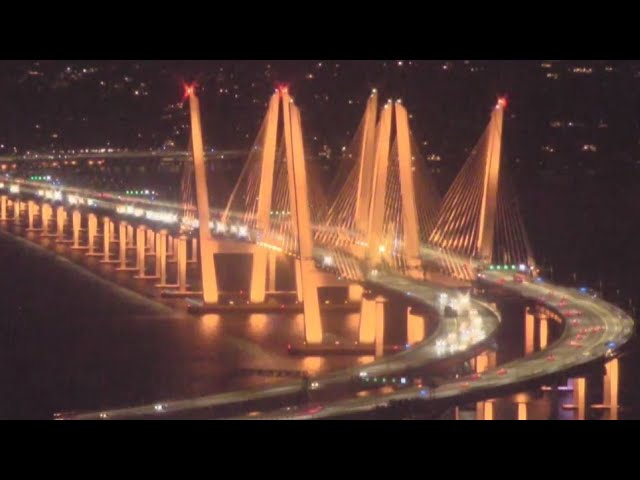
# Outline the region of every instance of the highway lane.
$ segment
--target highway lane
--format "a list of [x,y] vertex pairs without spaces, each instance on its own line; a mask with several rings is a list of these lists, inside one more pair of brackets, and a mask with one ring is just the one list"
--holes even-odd
[[[319,419],[350,415],[371,411],[377,408],[387,406],[393,401],[421,399],[425,401],[443,400],[479,394],[490,398],[492,390],[508,386],[515,387],[537,379],[541,381],[547,377],[580,367],[600,358],[606,360],[616,353],[633,335],[634,320],[621,309],[577,290],[544,283],[532,282],[516,283],[511,274],[504,272],[489,272],[483,272],[487,283],[497,285],[528,298],[535,300],[558,313],[564,320],[564,329],[561,337],[546,349],[485,372],[478,376],[472,375],[449,381],[429,391],[414,386],[397,391],[364,397],[353,397],[321,405],[315,405],[302,409],[286,409],[246,418],[263,419]],[[578,310],[582,315],[568,317],[563,312]]]

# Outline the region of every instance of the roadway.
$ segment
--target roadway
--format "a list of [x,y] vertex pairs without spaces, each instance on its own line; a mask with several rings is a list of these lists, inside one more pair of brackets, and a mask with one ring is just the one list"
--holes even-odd
[[[538,381],[585,366],[599,359],[607,359],[616,356],[623,345],[628,342],[633,334],[634,320],[622,310],[608,303],[577,290],[536,281],[519,283],[513,281],[512,273],[487,271],[481,280],[488,284],[501,287],[537,302],[558,313],[564,319],[564,329],[561,336],[544,350],[489,370],[479,375],[471,375],[451,380],[429,390],[418,387],[413,387],[361,397],[353,396],[340,401],[300,408],[290,408],[244,418],[263,419],[317,419],[347,416],[370,411],[380,407],[388,406],[394,401],[419,399],[426,402],[482,397],[491,398],[492,392],[503,391],[505,386],[516,390],[520,386]],[[578,315],[567,316],[569,311],[579,311]]]

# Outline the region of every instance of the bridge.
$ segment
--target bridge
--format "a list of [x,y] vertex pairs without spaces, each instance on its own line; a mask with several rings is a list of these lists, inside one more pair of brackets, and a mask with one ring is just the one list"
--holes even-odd
[[[362,121],[332,186],[330,203],[313,178],[312,166],[306,161],[300,111],[285,87],[272,95],[263,123],[238,180],[224,206],[211,208],[209,191],[217,182],[207,170],[198,97],[192,87],[187,90],[191,117],[191,160],[185,162],[180,202],[133,199],[119,192],[45,183],[7,174],[0,182],[0,222],[24,224],[25,230],[100,258],[102,263],[155,283],[165,296],[190,297],[192,310],[299,308],[304,312],[304,342],[295,349],[309,354],[366,348],[376,355],[374,363],[314,377],[314,394],[330,393],[332,399],[321,408],[267,412],[250,418],[324,418],[366,411],[400,400],[412,399],[427,402],[459,401],[468,398],[478,402],[478,418],[492,418],[491,398],[498,392],[511,391],[550,379],[573,378],[577,418],[585,418],[584,369],[594,363],[606,363],[603,399],[612,419],[618,416],[618,354],[633,332],[634,321],[622,310],[583,293],[540,281],[514,193],[501,169],[502,126],[506,102],[500,99],[492,110],[488,126],[443,200],[439,198],[411,135],[406,107],[398,100],[379,107],[377,91],[370,95]],[[497,369],[491,341],[501,318],[495,307],[472,295],[472,291],[484,287],[521,296],[537,305],[525,315],[525,356]],[[283,382],[277,386],[123,409],[68,416],[72,418],[123,418],[172,414],[224,405],[239,405],[268,398],[287,398],[301,391],[300,381]],[[318,289],[329,286],[345,288],[349,306],[360,310],[359,336],[356,345],[328,344],[324,334]],[[464,362],[471,359],[477,373],[445,382],[433,389],[414,386],[361,398],[355,395],[362,379],[427,372],[439,365]],[[224,291],[216,270],[220,255],[251,254],[252,262],[248,299],[238,303]],[[407,345],[402,351],[388,353],[385,342],[386,304],[396,295],[409,304],[406,315]],[[285,257],[292,262],[296,280],[293,305],[276,303],[276,259]],[[557,341],[548,345],[548,321],[560,321],[564,331]],[[534,328],[539,329],[539,352],[533,352]],[[189,264],[199,267],[190,276]]]

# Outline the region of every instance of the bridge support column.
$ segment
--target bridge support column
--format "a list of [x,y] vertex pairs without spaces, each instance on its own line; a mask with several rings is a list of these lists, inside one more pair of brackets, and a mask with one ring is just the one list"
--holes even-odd
[[172,263],[176,263],[177,261],[177,245],[175,237],[171,235],[167,235],[167,252],[168,262]]
[[19,199],[15,199],[12,203],[13,207],[13,217],[15,225],[20,223],[20,201]]
[[539,317],[539,349],[542,350],[546,348],[548,344],[548,319],[547,314],[541,313]]
[[198,239],[194,237],[192,238],[191,239],[191,246],[190,257],[188,261],[188,263],[190,263],[194,264],[198,262]]
[[490,400],[485,401],[477,402],[476,407],[476,420],[494,420],[494,402]]
[[606,417],[609,420],[618,420],[619,407],[618,403],[619,385],[619,360],[616,357],[605,364],[605,373],[603,379],[603,405],[594,405],[593,408],[599,408],[608,409],[608,413]]
[[7,221],[7,197],[6,195],[2,195],[1,197],[0,195],[0,221]]
[[414,313],[413,310],[414,307],[407,307],[407,344],[412,345],[420,342],[425,339],[426,333],[425,323],[426,319],[423,315]]
[[148,250],[145,254],[154,256],[155,254],[155,233],[152,228],[147,228],[146,231],[146,240],[147,250]]
[[56,235],[49,232],[49,227],[53,214],[53,210],[50,204],[46,203],[41,206],[41,217],[42,229],[43,231],[42,236],[47,237],[55,236]]
[[187,292],[187,237],[184,235],[180,235],[177,242],[178,256],[178,286],[179,292]]
[[562,407],[566,408],[575,410],[574,419],[577,420],[585,420],[586,416],[586,378],[582,377],[572,379],[573,387],[573,405],[566,405]]
[[359,343],[366,344],[374,344],[376,337],[376,306],[375,299],[368,298],[364,295],[361,302],[359,333]]
[[73,242],[72,249],[81,249],[84,248],[80,246],[80,240],[81,218],[81,214],[79,210],[74,210],[72,214],[72,224]]
[[378,358],[384,356],[384,341],[385,343],[384,335],[385,313],[385,305],[387,301],[384,297],[378,296],[375,301],[375,357]]
[[159,283],[155,286],[161,288],[167,287],[166,273],[167,257],[167,230],[162,230],[156,234],[156,253],[155,274],[159,279]]
[[127,247],[132,248],[134,247],[134,229],[132,225],[127,224],[126,227],[126,241]]
[[68,242],[64,237],[64,229],[67,218],[67,214],[63,206],[58,206],[56,210],[56,233],[57,231],[56,240],[57,243],[64,243]]
[[111,235],[113,222],[111,221],[109,217],[103,217],[103,260],[101,260],[101,263],[109,263],[118,262],[110,260],[110,255]]
[[265,248],[257,246],[252,256],[252,270],[251,275],[250,298],[250,303],[263,303],[265,300],[266,289],[265,288],[266,284],[267,264],[269,253]]
[[139,225],[136,229],[136,267],[138,270],[138,277],[144,277],[144,271],[146,254],[145,237],[147,233],[142,225]]
[[352,303],[356,303],[361,301],[362,297],[364,291],[362,286],[358,284],[352,284],[348,286],[348,301]]
[[268,254],[268,287],[269,291],[276,292],[276,277],[277,253],[269,251]]
[[88,232],[87,236],[88,238],[88,252],[85,254],[88,256],[100,256],[101,254],[95,252],[95,239],[97,235],[98,225],[97,215],[90,213],[88,216]]
[[294,263],[296,282],[296,288],[297,298],[298,302],[304,302],[304,295],[302,283],[302,279],[301,264],[300,260],[296,259],[295,258]]
[[526,307],[525,316],[524,337],[524,352],[525,356],[530,355],[534,352],[534,340],[535,322],[535,318],[528,307]]
[[112,242],[117,242],[118,240],[116,233],[115,224],[116,223],[112,221],[111,223],[110,221],[110,237]]
[[528,413],[527,408],[527,403],[525,402],[518,402],[517,405],[517,420],[526,420],[528,419],[527,414]]
[[478,373],[482,373],[491,368],[495,367],[495,363],[496,359],[495,352],[491,351],[486,351],[479,355],[474,359],[475,367],[475,371]]
[[128,267],[127,266],[127,232],[129,225],[124,220],[119,223],[119,267],[115,270],[122,271],[133,271],[137,269]]
[[27,231],[34,231],[39,230],[41,229],[36,229],[34,226],[34,222],[36,213],[36,209],[37,207],[34,201],[30,200],[29,200],[27,204],[28,222],[28,226]]

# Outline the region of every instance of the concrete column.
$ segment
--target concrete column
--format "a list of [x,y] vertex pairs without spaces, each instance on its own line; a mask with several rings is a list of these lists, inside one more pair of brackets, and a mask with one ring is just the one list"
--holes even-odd
[[539,320],[539,347],[541,351],[546,348],[548,344],[548,318],[545,314],[541,314]]
[[573,382],[573,392],[575,411],[575,420],[585,420],[586,416],[586,378],[581,377],[579,378],[575,378]]
[[2,195],[1,197],[0,195],[0,221],[6,221],[7,219],[7,197],[6,195]]
[[272,292],[276,292],[276,277],[277,253],[270,251],[268,254],[268,290]]
[[609,420],[618,420],[618,404],[619,382],[619,360],[616,358],[609,361],[605,366],[606,372],[603,381],[603,402],[605,407],[609,407]]
[[525,402],[518,402],[517,405],[517,420],[527,420],[527,403]]
[[197,263],[198,261],[198,240],[196,237],[192,237],[194,238],[191,238],[191,248],[190,257],[188,261],[188,263]]
[[146,231],[146,241],[147,255],[151,255],[155,256],[155,233],[152,228],[147,228]]
[[119,266],[116,270],[123,271],[133,271],[137,269],[131,268],[127,267],[127,231],[129,226],[127,222],[121,221],[119,224]]
[[111,221],[109,217],[103,217],[103,258],[102,263],[111,263],[110,254],[111,235],[113,222]]
[[41,220],[43,233],[42,235],[47,237],[51,236],[55,236],[55,234],[52,235],[49,231],[49,227],[53,214],[53,210],[50,204],[46,203],[41,206]]
[[425,318],[423,315],[413,313],[413,307],[407,307],[407,344],[412,345],[422,341],[426,337]]
[[304,300],[303,288],[302,279],[301,261],[299,259],[295,259],[294,264],[296,280],[296,287],[297,299],[301,304]]
[[36,205],[34,201],[30,200],[29,200],[27,204],[28,222],[28,226],[27,231],[35,231],[34,225],[34,221],[36,213]]
[[73,238],[73,242],[72,249],[81,249],[80,242],[81,217],[80,211],[74,210],[72,214],[72,224]]
[[98,227],[98,223],[97,216],[91,212],[88,216],[88,230],[87,234],[88,242],[88,249],[87,256],[100,256],[101,254],[95,252],[95,240],[97,233]]
[[534,351],[534,338],[535,318],[528,307],[526,307],[525,316],[525,321],[524,334],[525,338],[524,343],[524,351],[525,355],[531,355]]
[[352,284],[348,286],[348,301],[352,303],[355,303],[360,302],[361,298],[362,300],[363,291],[363,287],[359,284]]
[[384,354],[384,334],[385,312],[385,305],[387,301],[384,297],[378,296],[375,301],[375,354],[376,358],[381,358]]
[[178,239],[177,243],[178,253],[178,287],[180,292],[187,292],[187,240],[186,236],[182,235]]
[[64,228],[67,218],[67,214],[63,206],[58,206],[56,210],[56,241],[59,243],[66,242],[64,235]]
[[159,284],[155,285],[158,287],[166,287],[167,285],[166,281],[167,245],[167,230],[162,230],[156,234],[156,256],[155,273],[158,278],[159,276]]
[[132,248],[135,246],[134,243],[134,229],[132,225],[127,224],[126,229],[126,241],[127,247]]
[[361,303],[359,333],[359,343],[366,344],[374,344],[376,337],[376,321],[375,323],[376,307],[375,300],[363,296]]
[[485,401],[476,402],[476,420],[494,420],[494,402],[490,400]]
[[13,211],[14,223],[19,224],[20,222],[20,203],[21,203],[19,199],[15,199],[13,202]]

